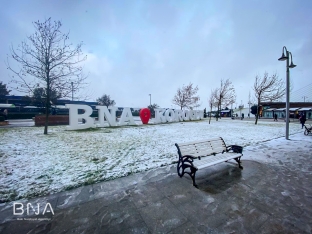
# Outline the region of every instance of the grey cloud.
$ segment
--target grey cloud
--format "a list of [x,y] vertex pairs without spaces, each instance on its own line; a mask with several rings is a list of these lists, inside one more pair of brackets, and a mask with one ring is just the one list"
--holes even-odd
[[[64,32],[70,30],[70,41],[74,44],[84,40],[84,51],[90,51],[102,62],[101,58],[106,58],[112,66],[108,71],[104,65],[93,71],[91,67],[89,77],[93,100],[105,93],[109,93],[118,105],[137,105],[138,107],[149,104],[149,93],[152,93],[152,101],[164,107],[170,107],[172,98],[177,88],[190,82],[198,85],[203,107],[207,106],[206,101],[211,89],[218,86],[220,79],[232,79],[238,94],[238,103],[242,100],[246,102],[255,74],[262,74],[266,70],[271,73],[277,71],[281,77],[285,76],[285,65],[277,60],[284,45],[292,51],[298,67],[292,70],[291,74],[296,88],[311,81],[311,49],[312,30],[308,22],[312,21],[310,11],[312,4],[308,1],[280,0],[270,1],[225,0],[222,1],[78,1],[74,4],[70,1],[31,1],[31,4],[20,4],[16,11],[14,1],[6,6],[6,13],[0,16],[5,25],[0,27],[1,37],[1,51],[8,52],[8,46],[11,42],[15,45],[25,39],[26,32],[32,28],[31,21],[51,16],[56,20],[62,20]],[[1,80],[8,81],[7,72],[1,63],[0,70]],[[30,27],[23,32],[18,20],[22,21]],[[5,60],[1,54],[0,60]]]

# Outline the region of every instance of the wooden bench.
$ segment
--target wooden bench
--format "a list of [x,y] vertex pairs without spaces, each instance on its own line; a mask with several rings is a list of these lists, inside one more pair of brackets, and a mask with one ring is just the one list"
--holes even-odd
[[174,145],[177,147],[179,158],[177,169],[178,174],[181,178],[185,173],[189,174],[193,182],[193,186],[198,187],[195,181],[195,175],[197,170],[205,168],[223,162],[233,159],[238,163],[240,169],[244,169],[241,165],[241,159],[243,147],[235,145],[226,146],[224,140],[220,137],[201,141],[188,142]]

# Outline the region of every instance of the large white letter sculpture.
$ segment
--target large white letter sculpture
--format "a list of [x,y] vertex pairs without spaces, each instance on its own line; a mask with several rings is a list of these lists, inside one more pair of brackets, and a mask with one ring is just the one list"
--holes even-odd
[[[90,117],[93,111],[91,107],[86,105],[67,104],[65,105],[69,110],[69,126],[66,126],[67,130],[73,130],[84,129],[92,127],[95,127],[94,118]],[[155,117],[154,122],[155,124],[159,123],[174,122],[194,120],[201,120],[204,116],[204,112],[201,110],[177,110],[160,108],[155,110]],[[109,106],[111,107],[101,106],[96,106],[98,113],[99,123],[95,126],[100,127],[105,127],[105,119],[109,126],[135,125],[136,125],[129,107],[124,108],[122,112],[121,117],[117,124],[116,115],[117,107]],[[79,124],[78,120],[81,118],[85,120],[85,124]],[[83,114],[78,114],[79,109],[85,110]]]
[[[69,126],[67,126],[67,130],[73,130],[84,129],[92,127],[94,127],[94,119],[91,117],[89,116],[91,115],[93,111],[91,107],[86,105],[80,105],[70,104],[66,104],[65,107],[69,109]],[[85,121],[85,123],[83,124],[79,124],[78,122],[79,118],[83,118]],[[78,110],[83,108],[84,112],[83,114],[78,114]]]
[[182,121],[183,121],[183,111],[181,110],[175,110],[176,117],[176,121],[179,121],[177,122]]
[[176,115],[174,111],[175,110],[169,109],[167,109],[165,113],[166,121],[169,122],[175,122],[176,120]]
[[155,124],[159,123],[174,122],[184,121],[195,120],[199,120],[203,119],[204,116],[203,115],[204,112],[200,110],[180,110],[164,109],[160,108],[162,109],[155,109],[155,117],[154,122]]
[[204,118],[204,111],[202,110],[198,110],[196,114],[197,117],[195,118],[198,120],[200,120]]
[[[99,127],[104,127],[104,120],[106,119],[110,127],[111,126],[117,126],[116,117],[116,113],[117,107],[113,107],[111,106],[107,108],[106,106],[96,106],[96,109],[98,109],[98,114],[99,124],[96,125]],[[110,109],[110,113],[109,111]]]
[[165,109],[161,108],[157,109],[159,108],[155,109],[154,108],[155,114],[154,124],[155,123],[165,123],[166,121],[166,117],[164,115]]
[[119,125],[136,125],[133,118],[131,111],[129,107],[127,107],[123,109],[121,117],[119,121]]

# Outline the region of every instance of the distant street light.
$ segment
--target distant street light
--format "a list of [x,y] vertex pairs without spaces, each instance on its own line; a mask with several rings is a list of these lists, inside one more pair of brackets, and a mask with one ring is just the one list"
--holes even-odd
[[303,96],[302,98],[304,99],[304,103],[307,98],[308,100],[308,96]]
[[151,105],[151,94],[149,94],[150,98],[150,107]]
[[73,82],[71,82],[72,95],[72,102],[73,100]]
[[[293,64],[292,58],[292,54],[290,51],[289,52],[285,46],[283,48],[282,56],[277,60],[281,61],[285,61],[286,59],[286,111],[285,109],[286,115],[286,139],[289,140],[289,106],[290,108],[289,99],[289,91],[290,93],[289,85],[290,87],[289,83],[290,79],[289,74],[289,68],[293,68],[297,66]],[[284,52],[284,48],[286,52],[286,57],[284,53]],[[290,60],[291,62],[289,65],[289,60]],[[289,58],[290,56],[291,60],[289,59]]]
[[252,104],[250,100],[250,91],[249,94],[249,99],[248,103],[249,107],[249,111],[248,118],[250,118],[250,105]]

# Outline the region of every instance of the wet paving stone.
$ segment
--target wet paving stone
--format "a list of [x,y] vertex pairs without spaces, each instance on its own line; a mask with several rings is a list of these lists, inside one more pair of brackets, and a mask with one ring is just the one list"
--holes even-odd
[[89,186],[84,186],[79,188],[66,191],[59,193],[57,204],[56,208],[59,209],[70,207],[82,203],[90,201],[92,196],[94,194],[92,185],[87,185]]
[[257,233],[264,233],[262,234],[271,233],[278,233],[282,234],[287,233],[291,234],[306,233],[310,233],[311,230],[307,232],[306,229],[307,231],[306,227],[297,227],[294,223],[293,221],[290,221],[286,219],[276,218],[272,217],[274,218],[270,218],[264,225],[263,224]]
[[146,185],[138,186],[134,188],[127,191],[130,197],[130,200],[134,203],[137,208],[141,208],[146,206],[154,202],[156,202],[165,198],[165,195],[156,187],[152,185],[154,184],[148,184]]
[[168,234],[187,234],[191,233],[198,234],[202,233],[199,229],[190,222],[189,221],[185,223],[184,223],[180,226],[169,232]]
[[186,217],[167,199],[164,199],[157,202],[150,204],[147,206],[140,209],[139,210],[139,211],[142,216],[142,217],[149,228],[152,232],[153,233],[166,233],[178,227],[187,221]]

